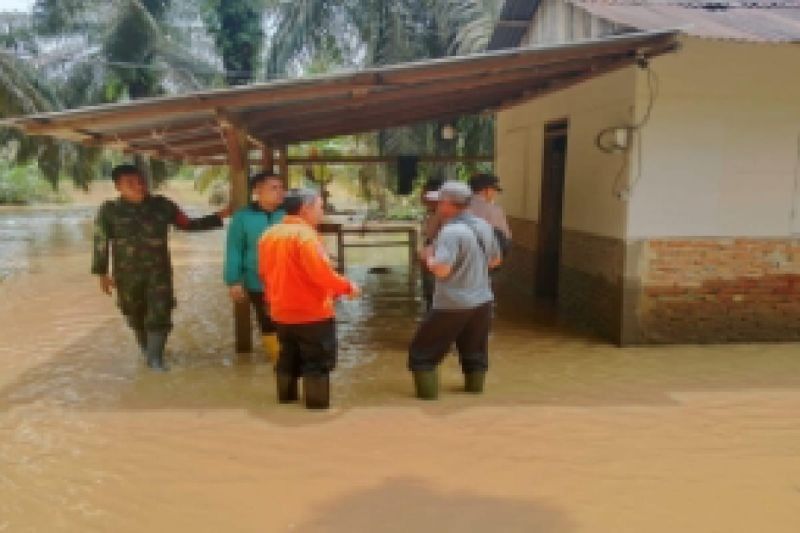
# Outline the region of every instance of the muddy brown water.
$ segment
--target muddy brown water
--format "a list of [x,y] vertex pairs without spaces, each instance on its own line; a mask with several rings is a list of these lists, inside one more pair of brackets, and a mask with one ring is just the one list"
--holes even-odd
[[[0,531],[148,531],[631,532],[800,532],[800,356],[796,345],[683,346],[618,349],[588,335],[572,332],[522,300],[500,302],[492,343],[491,368],[485,396],[470,397],[458,392],[459,371],[452,357],[444,363],[442,399],[432,404],[413,400],[404,354],[420,308],[406,293],[402,256],[376,251],[352,258],[350,274],[366,287],[363,300],[342,303],[339,310],[340,362],[333,384],[333,410],[312,414],[297,406],[276,406],[270,367],[256,354],[246,360],[233,354],[231,309],[220,281],[222,232],[172,235],[179,306],[168,352],[174,370],[164,376],[146,372],[111,298],[101,295],[88,270],[90,208],[34,209],[0,210]],[[369,265],[392,266],[389,274],[369,274]]]

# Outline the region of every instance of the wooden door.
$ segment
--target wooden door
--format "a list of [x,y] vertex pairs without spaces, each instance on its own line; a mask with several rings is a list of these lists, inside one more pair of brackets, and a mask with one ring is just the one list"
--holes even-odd
[[555,302],[558,295],[559,272],[562,232],[562,222],[566,168],[568,122],[562,120],[549,123],[545,126],[539,224],[537,249],[536,296],[547,301]]

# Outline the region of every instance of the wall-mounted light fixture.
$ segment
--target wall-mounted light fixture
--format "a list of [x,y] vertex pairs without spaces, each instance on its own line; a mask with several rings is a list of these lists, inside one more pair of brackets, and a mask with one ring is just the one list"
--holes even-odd
[[455,128],[452,124],[445,124],[441,129],[441,138],[448,141],[452,140],[456,138],[457,132]]

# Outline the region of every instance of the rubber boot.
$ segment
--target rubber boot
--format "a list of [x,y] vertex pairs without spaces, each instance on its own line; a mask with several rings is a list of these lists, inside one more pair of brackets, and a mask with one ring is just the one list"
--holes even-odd
[[147,364],[150,369],[161,372],[167,371],[168,369],[164,362],[164,353],[168,335],[168,332],[161,332],[147,331]]
[[435,370],[431,370],[427,371],[412,371],[415,388],[417,398],[425,400],[435,400],[438,398],[439,388],[439,383],[438,372]]
[[307,409],[328,409],[330,405],[330,384],[328,375],[316,376],[304,376],[303,382],[305,405]]
[[298,378],[292,375],[276,373],[277,391],[278,402],[284,404],[294,402],[298,400]]
[[137,328],[133,330],[136,340],[137,344],[139,347],[142,355],[146,357],[147,351],[147,334],[145,330]]
[[268,334],[262,335],[262,343],[267,361],[274,365],[275,365],[278,359],[280,351],[280,347],[277,334]]
[[486,371],[475,371],[473,372],[468,372],[464,374],[465,380],[465,392],[469,393],[478,394],[482,393],[484,389]]

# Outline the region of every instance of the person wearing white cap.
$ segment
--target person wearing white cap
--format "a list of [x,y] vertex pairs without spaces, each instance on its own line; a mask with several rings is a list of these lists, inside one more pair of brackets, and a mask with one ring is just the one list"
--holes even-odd
[[501,252],[492,227],[486,222],[467,212],[473,193],[466,184],[449,180],[437,191],[428,192],[426,199],[437,202],[437,212],[444,223],[432,245],[423,250],[422,260],[436,278],[432,308],[420,324],[410,345],[408,366],[413,375],[417,396],[422,399],[434,399],[438,397],[438,366],[454,342],[458,351],[460,363],[465,376],[465,391],[476,393],[482,392],[488,364],[488,339],[491,323],[494,297],[488,272],[501,263]]

